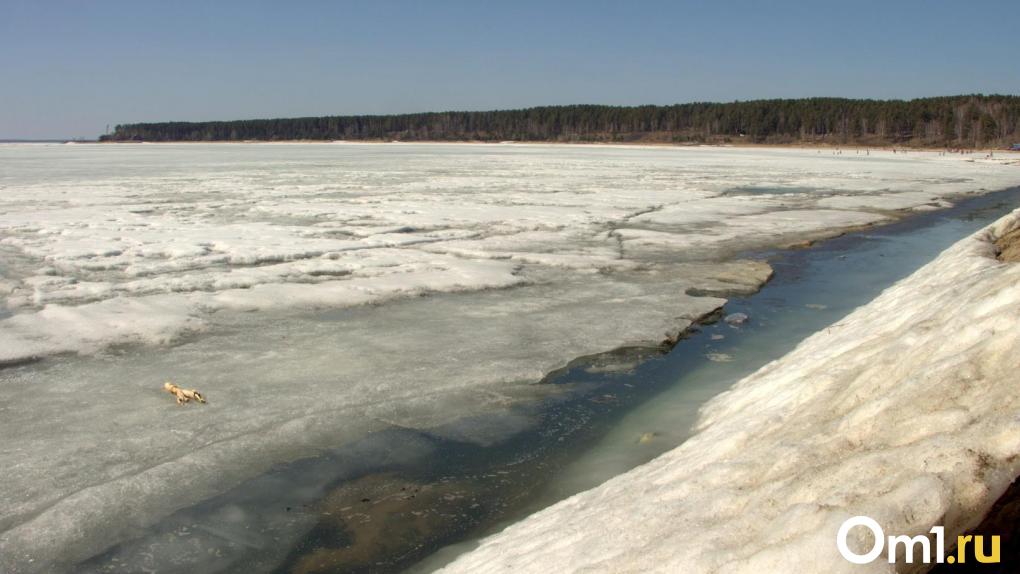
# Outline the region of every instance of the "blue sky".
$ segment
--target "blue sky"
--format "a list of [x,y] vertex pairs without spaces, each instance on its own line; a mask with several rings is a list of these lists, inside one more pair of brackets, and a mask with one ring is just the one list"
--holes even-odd
[[333,1],[94,1],[0,0],[0,138],[96,137],[110,124],[141,121],[192,120],[505,108],[574,103],[633,104],[813,96],[898,98],[965,93],[1020,93],[1020,63],[1016,60],[1020,0],[958,1],[885,0],[604,2],[596,1]]

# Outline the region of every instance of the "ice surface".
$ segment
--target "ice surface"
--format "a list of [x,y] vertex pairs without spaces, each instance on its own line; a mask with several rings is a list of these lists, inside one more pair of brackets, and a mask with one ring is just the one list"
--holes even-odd
[[[659,344],[723,303],[724,293],[754,288],[769,275],[766,265],[732,258],[738,251],[833,235],[848,227],[882,221],[895,209],[919,208],[961,194],[1016,184],[1016,167],[923,155],[821,156],[809,151],[516,145],[190,145],[1,146],[0,155],[0,363],[14,366],[0,370],[0,431],[6,439],[0,449],[0,566],[12,571],[49,571],[90,556],[133,530],[267,469],[388,425],[430,427],[527,398],[526,386],[574,358],[623,346]],[[205,407],[179,408],[159,389],[166,378],[203,391],[211,401]]]
[[[655,257],[709,259],[737,249],[829,235],[833,230],[882,221],[890,210],[940,205],[951,194],[976,191],[976,170],[984,187],[999,187],[1014,174],[1008,168],[925,155],[812,157],[806,152],[717,150],[442,146],[319,146],[158,146],[154,148],[6,147],[0,245],[24,258],[4,275],[5,305],[20,315],[16,322],[0,324],[0,362],[66,351],[92,352],[107,344],[173,341],[173,335],[198,328],[205,314],[227,307],[257,310],[268,306],[335,307],[357,305],[428,292],[506,287],[528,280],[515,274],[520,263],[585,271],[633,269],[641,259]],[[53,314],[70,326],[74,318],[53,310],[53,306],[81,306],[113,299],[165,294],[146,315],[163,315],[151,325],[122,325],[123,305],[94,305],[85,310],[90,334],[59,337]]]
[[844,519],[863,514],[878,520],[887,535],[925,535],[933,525],[945,525],[947,541],[974,526],[1020,472],[1020,397],[1016,392],[1016,358],[1020,352],[1020,265],[995,260],[994,239],[1020,227],[1020,209],[945,251],[935,260],[844,319],[802,342],[795,350],[744,379],[705,405],[694,436],[681,446],[644,465],[531,516],[482,542],[481,546],[448,566],[443,572],[727,572],[896,572],[896,567],[880,560],[863,567],[846,562],[836,551],[835,536]]

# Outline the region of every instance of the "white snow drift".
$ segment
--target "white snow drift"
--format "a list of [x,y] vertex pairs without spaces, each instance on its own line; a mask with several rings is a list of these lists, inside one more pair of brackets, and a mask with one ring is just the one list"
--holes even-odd
[[[895,572],[897,568],[880,559],[867,566],[852,565],[838,554],[835,541],[841,523],[855,514],[876,518],[887,534],[925,535],[933,525],[945,525],[948,540],[973,526],[1020,472],[1020,396],[1016,388],[1020,335],[1020,265],[995,259],[994,239],[1020,226],[1018,211],[955,245],[937,259],[836,324],[810,337],[785,357],[766,366],[705,405],[696,435],[679,447],[642,466],[540,512],[485,540],[480,547],[447,567],[443,572],[679,572],[702,573],[842,572]],[[869,540],[855,539],[862,554],[871,548]]]

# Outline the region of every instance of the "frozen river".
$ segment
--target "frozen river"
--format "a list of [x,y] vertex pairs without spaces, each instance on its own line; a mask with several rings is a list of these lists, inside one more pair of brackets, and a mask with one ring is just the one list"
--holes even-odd
[[[937,208],[959,194],[1001,189],[1018,183],[1016,166],[958,156],[789,150],[511,145],[216,145],[0,146],[0,361],[9,366],[0,371],[0,468],[0,564],[16,571],[47,571],[88,557],[169,513],[215,495],[270,468],[385,428],[457,428],[460,438],[485,440],[485,431],[449,425],[454,420],[541,397],[551,391],[531,384],[577,357],[629,346],[656,346],[724,303],[723,295],[754,290],[769,276],[767,265],[736,258],[742,251],[797,243],[896,218],[905,210]],[[204,391],[211,404],[178,409],[160,387],[165,379]]]

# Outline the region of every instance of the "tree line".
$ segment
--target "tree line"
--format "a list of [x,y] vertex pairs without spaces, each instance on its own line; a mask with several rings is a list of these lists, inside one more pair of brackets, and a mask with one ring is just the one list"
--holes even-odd
[[547,106],[516,110],[441,112],[389,115],[336,116],[201,122],[138,123],[117,125],[113,133],[100,137],[100,141],[273,141],[292,140],[509,141],[713,143],[737,142],[766,143],[814,143],[948,147],[1004,146],[1020,141],[1020,96],[996,95],[965,95],[904,100],[884,100],[829,98],[782,99],[710,103],[704,102],[661,106],[649,105],[632,107],[597,105]]

